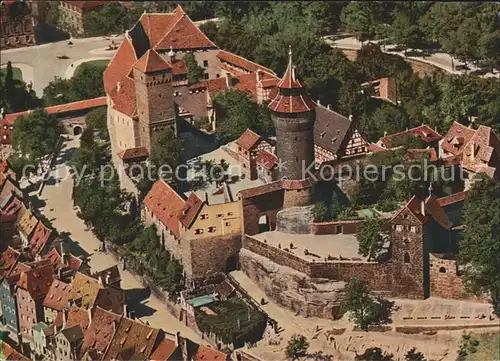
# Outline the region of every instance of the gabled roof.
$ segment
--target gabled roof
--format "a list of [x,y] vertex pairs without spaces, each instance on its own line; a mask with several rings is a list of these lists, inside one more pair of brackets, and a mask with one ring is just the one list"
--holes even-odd
[[68,254],[69,262],[65,264],[63,258],[59,252],[56,248],[52,248],[46,255],[45,253],[44,259],[48,259],[56,271],[61,269],[68,268],[76,272],[79,270],[83,262],[82,259],[79,258],[70,253]]
[[391,220],[398,218],[400,214],[406,210],[413,214],[418,221],[422,224],[425,224],[431,217],[441,226],[446,229],[449,229],[454,225],[448,217],[439,203],[438,199],[432,195],[423,200],[423,208],[424,213],[422,213],[422,201],[415,196],[414,196],[401,208],[394,214]]
[[100,271],[93,273],[93,277],[99,280],[101,278],[102,278],[103,284],[106,285],[118,283],[121,281],[121,276],[119,270],[118,265],[114,265]]
[[71,285],[56,279],[53,280],[49,290],[44,300],[43,305],[49,308],[60,311],[67,307],[71,289]]
[[444,138],[441,144],[441,148],[454,155],[458,155],[462,153],[464,149],[466,144],[468,143],[475,133],[474,129],[467,127],[455,121],[449,129]]
[[38,222],[38,219],[34,216],[32,212],[28,210],[28,211],[24,213],[22,217],[20,218],[18,226],[20,231],[27,237],[29,237],[35,228]]
[[0,345],[0,354],[2,354],[5,360],[25,361],[29,361],[31,360],[27,357],[18,352],[4,340],[3,341]]
[[117,154],[123,161],[138,159],[142,158],[146,158],[150,155],[149,154],[146,148],[142,147],[138,147],[134,148],[129,148]]
[[494,179],[500,167],[500,140],[490,127],[480,126],[465,147],[463,151],[462,162],[462,166],[467,169],[477,173],[484,173]]
[[198,349],[191,359],[194,361],[224,361],[228,358],[226,354],[207,346],[201,345],[200,345]]
[[105,310],[99,307],[95,307],[94,310],[92,320],[89,327],[85,332],[83,345],[82,346],[82,354],[88,351],[96,351],[100,353],[104,352],[110,343],[120,320],[121,320],[122,316]]
[[171,67],[165,60],[165,59],[154,50],[150,49],[132,66],[143,73],[157,72],[164,71],[171,69]]
[[392,140],[403,136],[412,135],[427,143],[437,141],[443,137],[439,133],[428,126],[424,124],[417,127],[404,131],[392,134],[381,138],[381,143],[387,147],[389,147]]
[[140,24],[144,30],[150,42],[151,47],[155,48],[165,35],[170,32],[177,22],[182,18],[183,12],[178,11],[177,10],[171,13],[151,13],[153,14],[146,13],[142,15],[139,21]]
[[169,360],[170,357],[177,351],[179,347],[177,346],[175,341],[165,338],[160,342],[160,343],[154,350],[150,358],[153,361],[164,361]]
[[104,360],[118,359],[125,360],[149,360],[154,346],[157,342],[160,332],[160,330],[151,327],[145,324],[123,317],[120,322],[109,346],[102,358]]
[[81,307],[92,307],[101,286],[99,281],[80,272],[77,272],[71,284],[72,285],[71,292],[69,298],[71,300],[81,300]]
[[136,98],[134,81],[128,77],[123,77],[120,82],[120,86],[113,89],[109,93],[113,103],[113,107],[120,112],[130,117],[134,117],[136,114]]
[[250,129],[246,129],[244,133],[236,140],[236,142],[239,146],[248,151],[252,150],[262,139],[258,134],[254,132]]
[[242,57],[233,53],[223,50],[222,50],[217,53],[217,57],[224,62],[226,62],[252,73],[258,71],[256,70],[260,70],[276,76],[275,72],[268,68],[262,66],[249,60]]
[[120,289],[110,286],[103,288],[99,289],[94,301],[93,306],[96,305],[104,309],[118,314],[123,313],[124,308],[123,307],[126,302],[125,290]]
[[12,270],[13,270],[17,263],[20,253],[15,250],[9,246],[0,256],[0,278],[2,278],[9,275]]
[[64,336],[69,343],[73,344],[83,339],[84,336],[82,328],[78,325],[73,325],[75,326],[67,327],[59,332],[59,335]]
[[438,199],[438,202],[441,207],[444,207],[455,203],[464,201],[466,199],[468,192],[466,191],[461,191],[463,192],[458,192],[450,195],[448,196],[442,197]]
[[314,129],[314,143],[322,148],[327,150],[335,154],[343,150],[343,145],[347,144],[347,139],[351,125],[351,121],[344,116],[334,111],[323,106],[318,106],[316,109],[316,119]]
[[185,201],[181,197],[172,187],[162,180],[157,180],[152,188],[148,193],[144,200],[144,204],[160,221],[168,229],[177,237],[180,237],[179,220],[179,215],[181,210],[184,206]]
[[103,74],[104,79],[104,83],[105,89],[108,94],[117,86],[117,82],[122,81],[129,74],[130,70],[133,65],[137,60],[134,48],[129,38],[126,35],[123,41],[114,56],[111,60]]
[[29,293],[34,301],[45,296],[48,292],[52,284],[53,278],[53,274],[51,265],[46,265],[40,267],[34,268],[21,273],[20,279],[17,283],[18,287],[25,290],[29,292]]
[[204,202],[195,194],[197,193],[192,192],[186,201],[183,207],[180,212],[179,216],[179,220],[185,228],[189,228],[197,216],[204,204]]
[[53,233],[52,229],[44,225],[42,221],[38,221],[38,222],[35,228],[32,236],[29,242],[30,248],[34,253],[39,254],[45,247],[50,240],[51,236]]
[[187,15],[183,13],[182,9],[178,8],[176,10],[180,19],[175,24],[154,47],[158,49],[170,49],[171,46],[174,49],[188,49],[211,48],[217,48],[215,44],[195,25]]
[[83,331],[87,330],[91,322],[91,308],[87,309],[78,307],[71,307],[68,312],[67,320],[66,325],[66,329],[71,328],[75,326],[79,326]]
[[256,164],[259,165],[263,166],[266,170],[271,170],[277,165],[278,161],[278,157],[275,155],[267,151],[263,151],[258,154],[256,161]]

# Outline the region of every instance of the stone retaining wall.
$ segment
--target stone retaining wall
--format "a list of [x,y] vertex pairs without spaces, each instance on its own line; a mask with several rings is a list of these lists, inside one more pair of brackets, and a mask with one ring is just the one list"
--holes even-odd
[[312,222],[310,225],[310,233],[317,235],[334,234],[356,234],[359,228],[363,221],[361,220],[335,220],[337,221],[323,222]]

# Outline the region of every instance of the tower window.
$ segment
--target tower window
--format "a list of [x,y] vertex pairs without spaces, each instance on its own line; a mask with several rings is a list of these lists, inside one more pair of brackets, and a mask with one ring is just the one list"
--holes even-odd
[[408,252],[405,252],[404,257],[404,263],[410,263],[410,257]]
[[206,67],[208,67],[208,60],[204,60],[203,62],[203,66]]
[[446,269],[444,267],[440,267],[439,270],[440,273],[446,273]]
[[209,74],[207,73],[204,74],[204,79],[209,79]]

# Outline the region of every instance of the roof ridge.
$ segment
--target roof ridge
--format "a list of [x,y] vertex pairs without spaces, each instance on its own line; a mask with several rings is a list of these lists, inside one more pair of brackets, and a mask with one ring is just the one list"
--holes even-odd
[[117,334],[117,332],[122,321],[125,316],[122,314],[116,325],[114,325],[113,335],[106,346],[106,348],[102,356],[102,360],[106,360],[107,358],[107,353],[109,352],[109,348],[110,348]]
[[[273,70],[266,67],[263,67],[262,65],[252,61],[246,58],[234,53],[228,51],[223,49],[221,49],[217,54],[216,56],[222,52],[224,52],[245,60],[249,62],[258,66],[260,70],[262,70],[268,73],[268,74],[276,76],[276,74]],[[267,71],[266,70],[272,71],[270,73]]]

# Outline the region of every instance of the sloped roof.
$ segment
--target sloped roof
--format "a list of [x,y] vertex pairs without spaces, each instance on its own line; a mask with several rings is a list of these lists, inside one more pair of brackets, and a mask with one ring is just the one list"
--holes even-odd
[[216,56],[221,60],[253,73],[257,71],[257,70],[261,70],[270,74],[275,75],[275,72],[270,69],[253,62],[240,56],[225,50],[220,50]]
[[[5,203],[3,201],[2,204],[2,211],[7,214],[11,214],[11,215],[15,214],[22,208],[23,204],[23,202],[18,196],[14,195],[10,195],[9,197],[4,199]],[[19,219],[19,214],[18,217]]]
[[34,301],[35,300],[45,296],[48,292],[52,284],[53,278],[52,267],[49,265],[39,267],[35,268],[22,272],[19,281],[17,282],[17,286],[22,289],[28,291]]
[[467,169],[477,173],[485,173],[491,178],[495,178],[495,174],[497,173],[500,166],[500,140],[490,127],[480,126],[465,147],[463,151],[462,166]]
[[27,357],[18,352],[4,340],[0,345],[1,349],[1,353],[5,358],[5,360],[25,361],[29,361],[31,360]]
[[314,129],[314,143],[319,146],[335,154],[342,150],[342,146],[345,145],[348,140],[349,131],[351,126],[351,121],[344,116],[332,110],[322,106],[318,106],[316,109],[316,119]]
[[466,191],[461,191],[463,192],[458,192],[444,197],[438,198],[438,202],[441,207],[444,207],[455,203],[464,201],[466,199],[468,192]]
[[179,220],[185,228],[189,228],[197,216],[204,204],[204,203],[193,191],[189,196],[180,212],[179,216]]
[[404,131],[392,134],[381,138],[381,142],[387,147],[389,147],[392,140],[403,136],[412,135],[427,143],[437,141],[443,137],[439,133],[428,126],[424,124],[417,127]]
[[175,11],[171,13],[157,13],[149,14],[147,13],[142,15],[139,21],[145,32],[150,42],[150,47],[156,48],[157,45],[167,33],[169,33],[175,25],[181,18],[183,14],[179,11]]
[[0,278],[2,278],[10,274],[10,273],[14,268],[17,262],[20,253],[15,250],[9,246],[0,256]]
[[159,330],[134,320],[124,317],[120,322],[109,346],[102,359],[107,360],[115,359],[130,360],[149,360],[154,346],[156,343],[161,330]]
[[256,162],[259,165],[263,166],[265,169],[270,170],[275,166],[277,165],[278,161],[278,157],[275,155],[267,151],[261,151],[257,157]]
[[28,210],[20,219],[18,225],[21,232],[28,237],[29,237],[35,228],[38,222],[38,219],[34,216],[32,212]]
[[89,327],[85,332],[83,345],[82,346],[82,355],[87,351],[93,350],[101,352],[104,352],[111,341],[118,324],[122,316],[105,310],[99,307],[95,307],[94,310],[92,320]]
[[160,342],[160,343],[154,350],[150,358],[153,361],[162,361],[167,360],[175,353],[178,348],[175,341],[165,338]]
[[56,310],[60,311],[67,307],[71,289],[71,285],[56,279],[54,279],[46,296],[43,303],[44,306]]
[[111,286],[99,289],[94,301],[93,305],[96,305],[104,309],[118,314],[123,313],[124,308],[123,307],[126,301],[125,291]]
[[258,134],[254,132],[250,129],[246,129],[244,133],[236,140],[236,142],[239,146],[248,151],[254,148],[262,139]]
[[155,182],[152,188],[148,193],[144,200],[145,205],[160,221],[168,229],[177,237],[180,237],[179,220],[179,215],[181,210],[184,206],[185,202],[178,193],[165,182],[162,179]]
[[61,330],[59,334],[63,336],[67,339],[70,344],[72,344],[79,341],[79,340],[83,339],[84,336],[83,331],[80,325],[75,325],[70,327],[66,327],[65,329]]
[[120,112],[130,117],[136,116],[136,98],[134,81],[128,77],[124,77],[120,82],[120,88],[116,87],[110,92],[110,96],[113,102],[113,107]]
[[78,271],[83,263],[83,260],[77,257],[70,253],[68,254],[69,258],[69,263],[65,265],[63,258],[59,252],[56,248],[52,248],[47,254],[45,254],[44,258],[49,260],[56,271],[60,269],[69,268],[74,271]]
[[[93,273],[93,277],[99,280],[101,276],[103,281],[105,285],[117,283],[121,281],[121,276],[119,270],[118,265],[114,265],[97,272]],[[109,282],[106,281],[108,280]]]
[[198,349],[194,355],[193,354],[192,360],[197,361],[224,361],[227,359],[227,355],[224,353],[207,346],[201,345],[200,345]]
[[37,254],[41,252],[49,241],[53,232],[53,230],[44,225],[42,221],[38,221],[38,222],[35,228],[32,236],[29,242],[32,251]]
[[117,82],[122,81],[129,73],[131,68],[137,59],[133,46],[130,39],[126,36],[125,37],[114,56],[111,60],[103,74],[104,79],[104,83],[105,89],[108,94],[117,86]]
[[163,71],[171,69],[171,66],[164,60],[162,56],[158,54],[155,50],[150,49],[134,64],[133,68],[138,70],[144,73],[157,72]]
[[82,303],[82,307],[92,307],[101,286],[99,281],[80,272],[77,272],[71,283],[72,286],[71,291],[69,298],[71,300],[77,300],[81,299]]
[[458,155],[462,153],[464,149],[466,144],[468,143],[475,133],[475,130],[467,127],[455,121],[449,129],[444,137],[443,141],[440,145],[440,147],[448,152],[453,154]]
[[131,160],[141,158],[146,158],[150,155],[149,154],[146,148],[142,147],[138,147],[134,148],[129,148],[117,154],[123,160]]
[[391,219],[392,220],[396,219],[403,211],[408,210],[418,219],[421,224],[425,224],[429,219],[431,217],[441,226],[446,229],[449,229],[454,225],[448,217],[439,203],[438,199],[432,195],[423,200],[424,209],[423,210],[426,213],[422,213],[422,201],[415,196],[414,196],[401,208],[395,213]]
[[91,317],[90,315],[91,309],[86,309],[78,307],[71,307],[68,312],[67,320],[65,329],[71,328],[75,326],[79,326],[83,331],[87,330],[91,322]]

